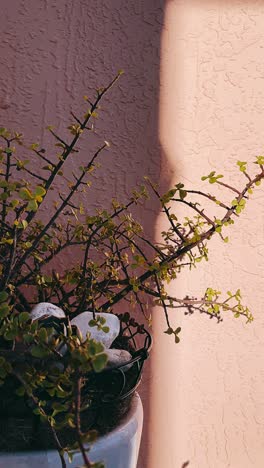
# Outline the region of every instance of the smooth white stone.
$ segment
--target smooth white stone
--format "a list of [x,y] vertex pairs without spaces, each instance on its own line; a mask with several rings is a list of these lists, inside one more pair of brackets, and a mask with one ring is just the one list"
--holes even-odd
[[105,333],[103,330],[98,330],[97,326],[92,327],[88,324],[93,318],[93,312],[86,311],[71,320],[71,324],[76,326],[82,336],[82,341],[86,341],[87,333],[89,332],[92,339],[102,343],[106,347],[104,348],[109,348],[113,342],[119,334],[120,330],[120,321],[118,317],[113,314],[107,313],[96,313],[95,316],[98,317],[104,317],[106,321],[104,325],[105,326],[109,327],[109,332]]
[[53,316],[59,318],[64,318],[66,317],[64,312],[62,309],[51,303],[45,302],[41,302],[34,306],[30,314],[32,320],[37,320],[42,317],[46,316],[50,317]]
[[[113,368],[116,367],[123,365],[130,361],[132,358],[131,354],[126,350],[120,349],[108,349],[104,352],[107,354],[108,358],[107,367]],[[126,371],[131,368],[133,364],[128,364],[128,365],[122,368],[122,370]]]

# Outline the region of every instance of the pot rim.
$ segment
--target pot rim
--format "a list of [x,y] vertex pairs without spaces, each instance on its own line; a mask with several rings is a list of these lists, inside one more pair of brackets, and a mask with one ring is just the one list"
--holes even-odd
[[[118,446],[123,443],[123,444],[135,437],[138,431],[140,431],[139,440],[141,435],[143,420],[143,408],[141,399],[138,393],[136,391],[132,399],[130,408],[128,412],[116,427],[111,431],[103,436],[99,436],[97,440],[91,445],[87,444],[87,448],[91,447],[89,453],[92,459],[99,459],[101,451],[105,452],[114,447]],[[54,459],[53,457],[57,455],[59,457],[58,452],[54,449],[49,450],[14,452],[0,452],[0,463],[3,458],[5,462],[11,461],[18,457],[23,467],[23,459],[27,460],[27,457],[38,460],[42,456]]]

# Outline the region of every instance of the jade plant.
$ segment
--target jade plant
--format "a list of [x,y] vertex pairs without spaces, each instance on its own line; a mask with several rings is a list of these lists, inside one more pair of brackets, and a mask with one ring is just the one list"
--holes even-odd
[[[136,189],[128,200],[113,198],[109,205],[93,210],[86,201],[93,189],[93,174],[100,169],[100,155],[110,146],[106,141],[92,153],[84,165],[78,166],[79,141],[94,133],[94,123],[103,98],[119,78],[120,72],[108,86],[97,90],[94,99],[85,98],[85,110],[82,115],[71,114],[72,121],[67,128],[68,137],[60,136],[52,126],[47,129],[54,136],[55,148],[47,151],[36,143],[27,145],[21,133],[0,128],[0,382],[3,389],[10,378],[15,379],[14,393],[16,397],[27,398],[35,415],[50,427],[64,467],[66,454],[72,456],[77,449],[82,453],[84,466],[98,468],[103,465],[91,462],[85,444],[94,440],[95,432],[83,430],[80,416],[84,406],[81,396],[83,386],[89,384],[89,373],[100,373],[107,363],[107,357],[102,344],[94,341],[88,334],[84,341],[71,329],[70,320],[86,310],[93,310],[94,318],[91,324],[108,331],[104,321],[97,318],[95,313],[124,311],[121,318],[126,322],[132,323],[140,333],[142,325],[135,322],[134,311],[142,311],[142,322],[151,324],[150,309],[155,304],[160,306],[165,315],[167,325],[164,331],[178,343],[181,329],[171,327],[169,311],[182,308],[187,314],[202,313],[219,322],[228,311],[236,317],[243,316],[249,323],[253,318],[251,312],[242,302],[240,290],[223,294],[210,286],[199,299],[187,295],[181,298],[169,295],[165,287],[170,281],[175,280],[183,269],[196,267],[199,262],[208,260],[208,242],[215,234],[228,243],[227,231],[244,208],[254,188],[260,184],[264,174],[264,156],[258,156],[254,162],[256,169],[253,176],[245,161],[237,161],[238,169],[241,173],[241,187],[237,188],[223,181],[223,175],[213,171],[201,178],[212,185],[219,186],[226,191],[225,200],[207,191],[188,189],[180,182],[163,195],[154,183],[146,177],[143,185]],[[141,203],[144,207],[150,197],[156,197],[167,221],[167,229],[161,232],[160,241],[154,242],[146,236],[140,222],[131,215],[131,207]],[[63,329],[52,325],[48,327],[40,320],[33,320],[30,314],[32,307],[40,302],[49,302],[63,309],[68,319]],[[65,426],[75,430],[75,441],[65,447],[59,440],[58,431]],[[61,272],[60,261],[65,254],[69,260],[69,267]],[[186,206],[186,215],[181,220],[177,214],[178,205]],[[74,171],[65,170],[70,159],[74,161]],[[63,180],[64,193],[57,189],[59,179]],[[45,214],[45,206],[49,211],[49,219]]]

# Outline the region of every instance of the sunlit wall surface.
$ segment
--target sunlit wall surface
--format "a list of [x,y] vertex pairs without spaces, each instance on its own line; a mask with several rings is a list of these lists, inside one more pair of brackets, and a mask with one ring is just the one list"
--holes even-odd
[[[104,166],[97,174],[88,202],[93,208],[108,202],[112,194],[123,201],[128,199],[133,188],[143,175],[149,175],[166,189],[180,179],[190,187],[204,187],[199,178],[212,170],[226,174],[226,181],[242,183],[236,165],[236,159],[246,161],[263,152],[264,102],[264,1],[167,0],[88,0],[1,0],[0,105],[0,126],[5,125],[24,132],[28,143],[39,141],[41,146],[51,148],[53,143],[43,128],[51,124],[64,134],[70,118],[70,111],[83,113],[83,94],[91,96],[94,88],[108,82],[119,69],[124,69],[125,73],[116,88],[111,91],[103,105],[97,127],[111,144],[111,149],[104,157]],[[264,235],[263,191],[259,188],[253,195],[253,200],[229,234],[230,243],[226,245],[218,239],[212,240],[210,263],[202,264],[191,275],[188,271],[170,288],[178,296],[203,294],[206,285],[212,285],[224,291],[241,287],[245,300],[254,312],[255,322],[251,325],[227,317],[220,326],[203,316],[187,317],[175,313],[174,323],[183,327],[181,343],[177,346],[163,332],[165,325],[161,311],[154,310],[154,346],[151,361],[151,376],[146,372],[140,392],[144,400],[145,428],[149,430],[148,441],[144,438],[138,468],[181,468],[184,462],[190,461],[189,468],[263,468],[264,446],[263,360],[262,356],[264,324],[262,319]],[[164,224],[162,218],[157,219],[157,204],[144,212],[139,206],[138,213],[151,236]],[[85,160],[87,154],[82,146],[81,157]],[[152,412],[148,416],[148,403]]]
[[[165,322],[161,323],[158,309],[154,315],[155,344],[152,361],[151,412],[149,427],[151,449],[148,464],[148,468],[181,468],[189,460],[189,468],[262,468],[264,456],[264,402],[263,398],[264,378],[263,344],[264,328],[263,310],[264,200],[263,191],[260,187],[254,194],[246,210],[228,232],[230,243],[225,245],[218,237],[211,242],[209,263],[201,263],[195,272],[186,274],[170,288],[180,298],[188,293],[200,296],[208,285],[224,291],[240,288],[255,317],[253,324],[245,325],[243,319],[233,319],[227,315],[223,323],[218,325],[204,316],[180,317],[173,311],[173,323],[183,327],[181,344],[175,345],[167,335],[162,336],[160,332],[165,329]],[[160,139],[164,153],[162,164],[164,175],[174,183],[181,180],[188,186],[213,190],[214,186],[207,186],[199,179],[213,170],[225,174],[225,182],[239,186],[245,182],[236,165],[236,160],[249,161],[257,155],[263,154],[264,134],[263,114],[264,110],[264,3],[260,1],[185,1],[167,0],[161,48]],[[235,198],[230,191],[229,199]],[[158,224],[164,224],[161,217]]]

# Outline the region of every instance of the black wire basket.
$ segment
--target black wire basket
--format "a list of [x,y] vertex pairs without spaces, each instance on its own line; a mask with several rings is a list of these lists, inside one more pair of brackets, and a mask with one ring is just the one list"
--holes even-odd
[[[114,367],[107,367],[99,373],[93,372],[88,372],[81,394],[81,404],[83,409],[80,414],[82,431],[97,430],[100,435],[106,434],[119,424],[129,410],[131,401],[141,379],[144,364],[149,355],[152,342],[151,336],[144,326],[138,323],[126,313],[119,315],[122,330],[110,348],[128,350],[132,358],[124,364]],[[32,414],[32,409],[27,401],[15,396],[13,388],[15,383],[12,378],[6,388],[0,391],[0,451],[46,450],[55,448],[53,435],[49,427],[40,421],[39,417]],[[56,431],[62,446],[72,444],[76,436],[75,429],[66,428]]]
[[132,357],[130,361],[118,366],[110,368],[106,368],[99,373],[90,373],[87,377],[87,382],[82,391],[82,401],[87,404],[88,408],[81,416],[82,425],[84,430],[95,429],[101,434],[105,434],[114,428],[121,420],[129,410],[132,398],[140,382],[144,364],[149,355],[152,343],[152,339],[150,334],[143,325],[139,325],[132,319],[128,319],[127,313],[119,316],[121,324],[121,331],[119,336],[110,347],[114,348],[125,349],[130,352]]

